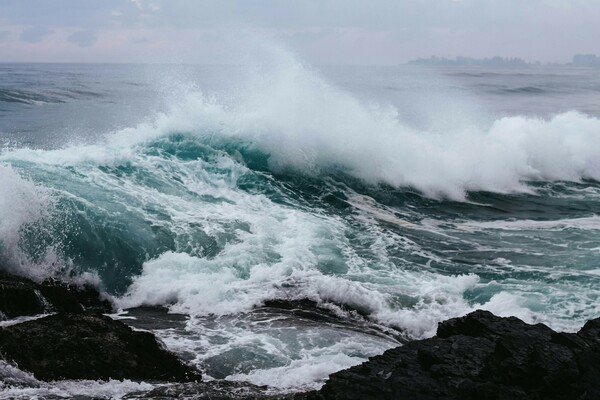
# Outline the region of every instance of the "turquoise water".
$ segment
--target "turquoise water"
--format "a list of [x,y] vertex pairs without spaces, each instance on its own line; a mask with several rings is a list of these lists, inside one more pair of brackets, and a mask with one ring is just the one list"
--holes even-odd
[[561,69],[483,71],[478,69],[422,70],[406,68],[311,68],[288,58],[268,67],[185,67],[38,65],[2,65],[0,108],[0,259],[7,268],[31,276],[94,281],[115,297],[122,308],[157,304],[191,316],[184,325],[157,326],[155,332],[174,350],[215,378],[248,380],[286,390],[319,386],[330,372],[353,365],[398,344],[397,335],[378,335],[332,323],[259,315],[251,311],[270,299],[312,299],[353,324],[400,331],[404,340],[434,335],[437,322],[481,308],[572,331],[597,315],[600,277],[600,131],[597,71]]

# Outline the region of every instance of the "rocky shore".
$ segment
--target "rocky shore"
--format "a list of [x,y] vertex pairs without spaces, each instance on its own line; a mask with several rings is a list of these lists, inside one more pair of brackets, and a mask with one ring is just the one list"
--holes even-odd
[[529,325],[514,317],[502,318],[485,311],[478,310],[460,318],[451,319],[439,324],[436,337],[414,341],[403,346],[392,349],[379,356],[373,357],[363,364],[332,374],[321,390],[301,397],[308,400],[345,399],[386,399],[445,400],[455,399],[470,400],[493,399],[497,400],[554,399],[572,400],[577,399],[600,399],[600,318],[588,321],[578,333],[557,333],[543,324]]
[[[558,333],[542,324],[530,325],[514,317],[502,318],[485,311],[478,311],[440,323],[435,337],[411,342],[372,358],[360,365],[332,374],[320,391],[283,395],[269,394],[268,388],[224,381],[202,382],[200,372],[182,362],[170,352],[149,332],[136,330],[103,314],[112,312],[112,304],[92,287],[78,287],[57,282],[36,283],[27,279],[0,272],[0,316],[2,320],[26,319],[19,323],[3,323],[0,329],[0,355],[5,361],[31,373],[39,380],[83,379],[104,380],[109,379],[180,383],[158,387],[151,391],[129,394],[125,398],[138,399],[277,399],[317,400],[366,399],[578,399],[600,399],[600,319],[591,320],[577,333]],[[314,313],[315,304],[310,304],[310,310],[302,311],[303,302],[284,304],[279,300],[266,306],[289,308],[290,312]]]
[[0,276],[0,314],[4,319],[49,314],[41,317],[0,328],[0,353],[6,362],[15,364],[21,369],[33,374],[36,379],[44,381],[67,379],[90,379],[97,380],[120,379],[183,382],[198,381],[202,378],[200,373],[182,362],[173,354],[165,349],[151,333],[134,330],[123,323],[104,315],[113,311],[112,304],[91,286],[80,287],[49,281],[38,284],[28,279],[3,273]]

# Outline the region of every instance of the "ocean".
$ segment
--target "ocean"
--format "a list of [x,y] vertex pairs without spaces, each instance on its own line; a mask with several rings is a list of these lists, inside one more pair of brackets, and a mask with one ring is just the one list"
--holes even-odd
[[[93,282],[113,297],[122,310],[142,306],[166,306],[170,313],[144,307],[115,316],[154,332],[173,351],[202,370],[206,378],[247,381],[285,392],[319,388],[330,373],[355,365],[406,341],[434,336],[438,322],[481,309],[566,331],[577,331],[587,319],[600,316],[600,70],[559,67],[532,67],[524,69],[492,69],[479,67],[353,66],[310,66],[287,54],[261,64],[220,66],[72,64],[0,64],[0,264],[10,270],[40,280],[48,277]],[[1,387],[0,397],[79,395],[117,397],[129,391],[148,389],[152,384],[127,382],[63,382],[30,384],[33,378],[5,364],[2,373],[21,378],[22,386]],[[314,303],[331,313],[317,318]],[[283,300],[296,309],[271,306]]]

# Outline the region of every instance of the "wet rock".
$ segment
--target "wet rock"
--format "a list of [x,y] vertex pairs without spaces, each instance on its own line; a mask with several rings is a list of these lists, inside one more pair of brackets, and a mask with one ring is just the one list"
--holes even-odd
[[15,277],[10,275],[0,273],[0,319],[9,319],[21,316],[34,315],[43,313],[45,310],[44,300],[40,292],[32,282],[24,278]]
[[429,339],[410,342],[404,346],[392,349],[358,366],[332,374],[326,384],[320,391],[297,396],[303,399],[449,399],[504,399],[508,400],[531,399],[600,399],[600,319],[589,321],[577,334],[567,333],[557,333],[543,324],[529,325],[514,317],[502,318],[485,311],[476,311],[464,317],[453,319],[440,323],[436,337]]
[[103,299],[98,291],[90,285],[81,287],[66,284],[56,281],[46,281],[40,284],[23,277],[13,275],[0,271],[0,319],[10,319],[18,317],[54,312],[66,312],[75,313],[84,311],[105,313],[113,310],[112,304],[107,299]]
[[163,348],[151,333],[136,331],[120,322],[99,314],[72,313],[61,313],[7,327],[0,329],[0,352],[6,360],[17,364],[20,369],[30,372],[39,380],[78,379],[121,379],[168,381],[184,382],[200,380],[200,374],[177,359],[177,357]]
[[50,305],[51,311],[60,312],[80,312],[84,311],[88,313],[109,313],[113,311],[113,304],[95,288],[90,285],[79,286],[71,284],[67,284],[53,280],[43,282],[40,286],[40,291]]

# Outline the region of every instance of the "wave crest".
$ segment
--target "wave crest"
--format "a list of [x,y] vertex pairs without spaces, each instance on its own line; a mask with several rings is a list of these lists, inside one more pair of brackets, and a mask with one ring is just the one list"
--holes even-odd
[[[0,157],[5,159],[20,158],[43,163],[73,164],[87,162],[102,164],[125,162],[133,157],[137,146],[158,137],[175,133],[185,133],[216,141],[242,140],[247,146],[268,154],[268,167],[277,172],[292,171],[303,174],[326,174],[334,169],[369,183],[414,188],[431,197],[464,200],[468,191],[488,191],[502,193],[531,191],[526,181],[578,181],[582,179],[600,180],[600,120],[574,111],[560,114],[546,120],[519,116],[501,118],[486,126],[474,124],[457,126],[449,125],[445,131],[413,128],[399,119],[397,109],[392,106],[366,105],[354,96],[327,83],[314,72],[289,56],[280,56],[275,66],[265,68],[237,87],[236,92],[221,99],[210,98],[197,91],[189,91],[167,112],[156,117],[153,123],[146,123],[108,135],[103,142],[89,146],[77,146],[51,151],[20,150]],[[439,121],[432,121],[431,126],[439,126]]]

